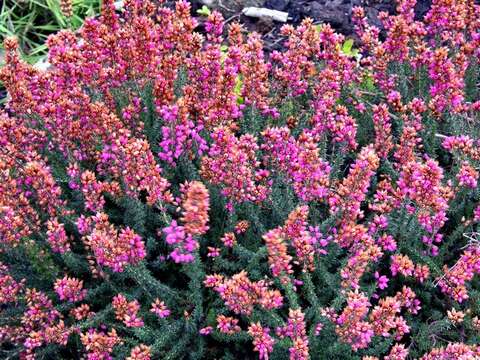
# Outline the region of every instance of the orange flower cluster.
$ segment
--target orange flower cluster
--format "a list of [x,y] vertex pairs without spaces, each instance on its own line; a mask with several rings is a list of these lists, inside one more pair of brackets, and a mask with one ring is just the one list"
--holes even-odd
[[116,330],[113,328],[107,333],[101,331],[97,331],[94,329],[89,329],[86,333],[82,333],[80,336],[82,344],[84,345],[87,351],[87,355],[89,360],[98,359],[108,359],[113,350],[114,346],[121,344],[122,340],[117,334]]
[[273,309],[281,307],[284,299],[278,290],[273,290],[269,289],[269,282],[262,280],[255,282],[250,280],[246,271],[242,271],[228,279],[224,279],[221,275],[208,275],[204,282],[205,286],[213,288],[225,302],[225,305],[231,309],[234,313],[238,314],[251,315],[255,305],[259,305],[265,309]]
[[137,316],[137,314],[140,308],[140,305],[137,300],[132,301],[128,302],[124,295],[118,294],[113,298],[112,303],[112,307],[114,308],[115,312],[116,319],[121,320],[128,327],[142,327],[144,324],[142,319]]
[[271,230],[263,235],[263,239],[266,245],[268,253],[268,260],[273,277],[280,277],[282,282],[289,282],[288,275],[293,273],[292,267],[290,263],[293,257],[287,253],[288,248],[282,230],[277,228],[278,229]]
[[135,347],[131,350],[130,356],[125,359],[127,360],[150,360],[151,356],[150,351],[150,347],[143,344],[140,345]]
[[181,219],[184,224],[185,232],[193,236],[196,235],[203,235],[209,228],[207,224],[209,219],[208,212],[210,208],[209,203],[209,194],[207,189],[203,183],[196,181],[191,182],[187,182],[180,187],[183,195],[182,206],[183,211]]

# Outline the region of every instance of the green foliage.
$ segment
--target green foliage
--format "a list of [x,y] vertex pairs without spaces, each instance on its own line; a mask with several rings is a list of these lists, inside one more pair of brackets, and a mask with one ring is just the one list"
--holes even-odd
[[[61,11],[59,0],[7,0],[2,3],[0,10],[0,38],[11,36],[16,36],[19,40],[21,48],[25,55],[27,60],[33,63],[44,57],[47,51],[45,41],[49,34],[55,33],[59,30],[67,28],[78,29],[83,23],[84,18],[93,16],[98,13],[100,5],[100,0],[73,0],[73,11],[74,15],[70,18],[66,18]],[[0,56],[2,52],[0,45]],[[0,66],[2,62],[0,59]]]

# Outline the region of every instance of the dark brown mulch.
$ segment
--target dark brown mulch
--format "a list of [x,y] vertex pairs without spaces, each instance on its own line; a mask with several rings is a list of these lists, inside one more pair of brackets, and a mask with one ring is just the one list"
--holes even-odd
[[[257,19],[244,16],[241,11],[245,7],[254,6],[287,12],[289,16],[288,23],[296,25],[308,17],[313,19],[315,23],[329,23],[336,31],[350,37],[354,37],[354,29],[351,19],[352,7],[359,6],[364,8],[370,23],[381,27],[378,17],[379,12],[385,11],[391,14],[395,12],[395,1],[391,0],[189,0],[192,4],[192,10],[193,16],[207,2],[210,9],[219,10],[228,22],[233,21],[240,21],[248,31],[255,31],[263,35],[266,50],[280,49],[282,41],[279,31],[284,24],[267,19]],[[430,6],[432,0],[418,0],[415,10],[417,19],[422,19]]]

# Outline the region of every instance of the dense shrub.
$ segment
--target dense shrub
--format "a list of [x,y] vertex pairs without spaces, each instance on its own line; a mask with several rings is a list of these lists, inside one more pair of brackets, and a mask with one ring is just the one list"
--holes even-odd
[[121,16],[114,11],[112,1],[105,1],[100,19],[88,19],[78,32],[62,31],[48,39],[50,69],[41,72],[20,60],[15,39],[6,39],[7,63],[0,73],[10,97],[0,116],[0,282],[2,358],[87,359],[377,359],[473,359],[479,356],[480,298],[477,275],[480,271],[480,250],[476,230],[480,219],[478,169],[480,163],[478,69],[480,38],[480,9],[470,1],[435,0],[424,22],[414,21],[414,0],[399,1],[396,16],[382,15],[386,34],[366,23],[361,9],[355,9],[354,18],[361,43],[356,51],[327,25],[315,26],[307,19],[297,28],[284,26],[285,50],[266,55],[258,34],[245,34],[237,23],[225,27],[220,14],[212,12],[201,35],[185,1],[178,2],[175,10],[154,7],[150,2],[130,0]]

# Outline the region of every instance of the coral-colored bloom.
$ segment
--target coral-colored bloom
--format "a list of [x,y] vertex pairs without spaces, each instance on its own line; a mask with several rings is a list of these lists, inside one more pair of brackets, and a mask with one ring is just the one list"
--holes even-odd
[[125,359],[127,360],[151,360],[150,347],[143,344],[140,345],[135,347],[131,350],[130,356]]
[[156,298],[154,302],[151,305],[151,307],[150,312],[154,313],[156,315],[160,318],[165,318],[169,316],[171,312],[167,307],[163,301],[160,301],[160,299]]
[[254,305],[258,305],[266,309],[272,309],[279,308],[283,302],[283,298],[278,290],[272,290],[268,288],[269,283],[264,280],[254,282],[248,279],[246,270],[234,275],[229,279],[225,279],[218,277],[208,276],[205,281],[206,287],[213,287],[225,302],[226,306],[230,308],[234,313],[248,315],[252,313]]
[[121,343],[121,339],[117,334],[115,329],[110,330],[108,333],[101,331],[97,331],[94,329],[89,329],[86,333],[82,333],[80,336],[82,344],[84,345],[87,351],[87,356],[88,360],[111,360],[112,358],[110,354],[113,352],[113,348],[117,345]]
[[235,333],[237,333],[241,331],[241,329],[238,325],[239,320],[232,317],[227,317],[223,315],[218,315],[216,321],[217,319],[217,329],[222,333],[231,335]]
[[113,298],[112,303],[112,307],[114,308],[115,312],[116,319],[123,321],[127,327],[142,327],[144,324],[142,319],[137,316],[137,314],[140,308],[140,305],[137,300],[129,302],[127,300],[122,294],[118,294]]
[[260,323],[254,323],[249,326],[248,332],[253,338],[254,351],[259,352],[259,360],[269,360],[269,355],[273,350],[273,346],[275,342],[273,338],[269,335],[270,329],[262,327]]
[[57,279],[55,283],[54,288],[60,299],[61,300],[67,300],[71,302],[75,302],[83,300],[87,294],[87,290],[83,288],[83,281],[75,278],[71,278],[67,276],[61,279]]
[[202,183],[194,180],[193,182],[182,184],[181,189],[183,196],[182,207],[183,211],[181,220],[184,224],[184,228],[186,233],[193,236],[196,235],[203,235],[208,229],[207,223],[209,218],[208,214],[209,208],[209,196],[208,191]]
[[94,223],[94,227],[90,235],[86,237],[88,246],[91,248],[99,265],[107,266],[116,272],[122,272],[126,266],[130,264],[134,265],[141,261],[146,255],[144,244],[140,236],[128,227],[123,229],[118,232],[113,225],[109,223],[108,216],[103,213],[99,213],[93,219]]

